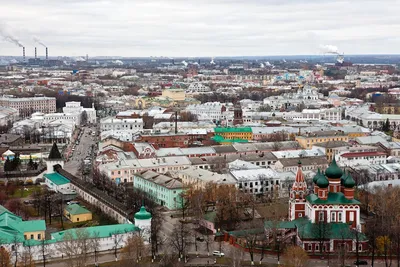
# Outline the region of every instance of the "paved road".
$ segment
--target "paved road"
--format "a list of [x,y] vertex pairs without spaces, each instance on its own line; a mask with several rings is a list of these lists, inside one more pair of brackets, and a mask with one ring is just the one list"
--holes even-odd
[[[212,256],[208,257],[205,252],[199,253],[199,257],[196,257],[194,252],[190,252],[191,256],[189,257],[188,264],[205,264],[209,263],[210,266],[212,266],[216,257]],[[108,251],[110,252],[103,253],[98,256],[98,263],[104,263],[116,261],[114,255],[112,251]],[[326,261],[318,260],[314,260],[314,259],[309,261],[307,266],[314,267],[324,267],[328,266]],[[61,259],[51,262],[46,262],[46,267],[66,267],[65,263]],[[273,255],[265,255],[265,256],[262,262],[267,263],[277,263],[277,257]],[[375,261],[374,266],[381,267],[385,266],[384,261]],[[249,262],[250,258],[249,253],[244,253],[244,260]],[[261,256],[257,254],[255,256],[255,264],[257,265]],[[92,256],[89,261],[87,265],[94,264],[94,257]],[[347,264],[353,267],[352,262],[355,260],[348,260]],[[36,264],[41,267],[42,263],[41,263]],[[120,257],[120,253],[118,253],[118,258]],[[370,263],[370,260],[367,261]]]
[[[83,127],[80,134],[80,137],[78,137],[78,140],[74,140],[72,144],[74,150],[71,157],[69,159],[65,164],[64,168],[69,172],[81,178],[81,172],[82,162],[85,157],[89,156],[93,160],[94,156],[90,155],[91,147],[94,144],[96,144],[98,137],[96,136],[92,136],[89,132],[95,131],[96,127]],[[79,145],[75,145],[76,141],[79,141]]]

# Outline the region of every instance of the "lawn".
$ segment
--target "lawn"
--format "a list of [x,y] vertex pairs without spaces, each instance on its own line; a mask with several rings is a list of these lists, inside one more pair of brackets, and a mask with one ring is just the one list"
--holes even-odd
[[12,196],[12,198],[26,198],[30,196],[37,190],[39,190],[40,187],[38,186],[21,186],[16,190]]
[[256,209],[259,214],[264,218],[268,219],[269,218],[278,218],[287,217],[288,215],[287,210],[288,212],[288,202],[286,201],[280,201],[278,200],[271,203],[265,203],[257,205]]

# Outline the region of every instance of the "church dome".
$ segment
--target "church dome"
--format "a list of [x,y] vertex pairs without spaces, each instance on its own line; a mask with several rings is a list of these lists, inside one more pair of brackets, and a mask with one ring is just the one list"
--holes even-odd
[[338,179],[342,177],[343,173],[343,172],[338,166],[336,162],[335,157],[333,157],[333,159],[329,167],[327,168],[325,173],[328,178],[334,179]]
[[135,213],[134,218],[140,220],[148,220],[152,218],[151,214],[146,210],[144,206],[141,207],[139,212]]
[[317,186],[320,188],[327,188],[329,186],[329,182],[327,178],[321,173],[320,179],[319,177],[317,181]]
[[321,178],[322,175],[323,177],[323,175],[320,170],[320,168],[318,168],[318,172],[317,173],[314,177],[313,179],[313,183],[316,184],[319,178]]
[[341,185],[344,185],[344,181],[348,178],[348,173],[344,171],[343,174],[340,179],[341,179]]
[[353,188],[355,186],[355,182],[351,175],[349,174],[348,174],[346,179],[345,179],[343,183],[346,188]]

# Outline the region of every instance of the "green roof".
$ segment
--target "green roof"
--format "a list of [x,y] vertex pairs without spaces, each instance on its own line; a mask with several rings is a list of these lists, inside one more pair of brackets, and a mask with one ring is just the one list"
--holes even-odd
[[45,220],[39,220],[23,221],[21,217],[17,216],[12,213],[8,211],[4,211],[0,216],[0,242],[5,244],[14,242],[16,237],[22,243],[24,239],[23,233],[28,232],[45,231],[46,229]]
[[146,210],[144,206],[141,206],[140,211],[136,213],[135,212],[134,218],[136,219],[143,220],[147,220],[152,218],[151,213],[150,213]]
[[8,209],[7,210],[4,206],[0,205],[0,215],[4,213],[5,212],[11,213]]
[[204,219],[205,220],[210,222],[215,223],[216,219],[216,211],[213,211],[205,213],[203,217]]
[[343,173],[342,169],[339,168],[336,162],[336,160],[334,156],[333,159],[331,163],[327,169],[325,170],[325,174],[328,178],[339,179],[343,174]]
[[23,231],[26,232],[44,231],[46,230],[46,225],[44,220],[31,220],[29,221],[22,221],[20,224]]
[[[326,236],[323,238],[330,239],[355,239],[355,230],[351,229],[349,225],[345,223],[320,223],[322,224],[315,223],[311,223],[311,221],[307,221],[309,222],[302,225],[298,224],[298,234],[301,239],[317,239],[322,237],[320,233],[325,233]],[[367,240],[366,236],[359,232],[359,241],[363,241]]]
[[92,227],[80,228],[69,229],[64,231],[62,231],[51,234],[52,238],[56,240],[56,242],[59,241],[63,241],[64,236],[68,232],[70,232],[75,239],[77,236],[76,231],[77,229],[81,229],[85,231],[89,234],[89,237],[96,237],[101,238],[110,237],[115,234],[119,234],[138,231],[140,229],[133,224],[117,224],[115,225],[93,226]]
[[358,200],[354,199],[347,199],[344,195],[344,194],[340,192],[334,193],[329,191],[327,200],[323,200],[319,198],[316,194],[309,194],[306,198],[307,201],[312,204],[339,204],[337,205],[344,204],[354,204],[359,205],[361,204]]
[[68,205],[64,208],[72,215],[75,215],[91,213],[90,211],[83,207],[78,204],[70,204],[72,205]]
[[45,174],[44,177],[49,180],[53,183],[57,185],[62,185],[70,183],[70,181],[66,178],[58,173],[52,173],[50,174]]
[[216,127],[218,128],[214,128],[215,133],[238,133],[236,132],[245,133],[252,133],[252,128],[250,127]]
[[[320,237],[318,233],[322,233],[321,227],[327,227],[322,231],[326,233],[326,239],[354,239],[355,233],[348,224],[342,223],[327,223],[323,224],[313,223],[307,218],[299,218],[292,221],[279,221],[275,222],[269,221],[265,221],[264,224],[266,228],[288,229],[292,229],[297,228],[298,234],[301,239],[316,239]],[[367,240],[366,236],[360,232],[359,240],[363,241]]]

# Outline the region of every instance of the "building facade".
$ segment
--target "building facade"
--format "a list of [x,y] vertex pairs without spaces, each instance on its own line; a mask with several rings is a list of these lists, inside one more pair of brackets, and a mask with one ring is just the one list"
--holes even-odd
[[52,113],[56,112],[56,98],[52,97],[31,97],[25,98],[5,97],[3,96],[0,100],[0,106],[12,108],[18,110],[20,114],[29,111],[35,112]]

